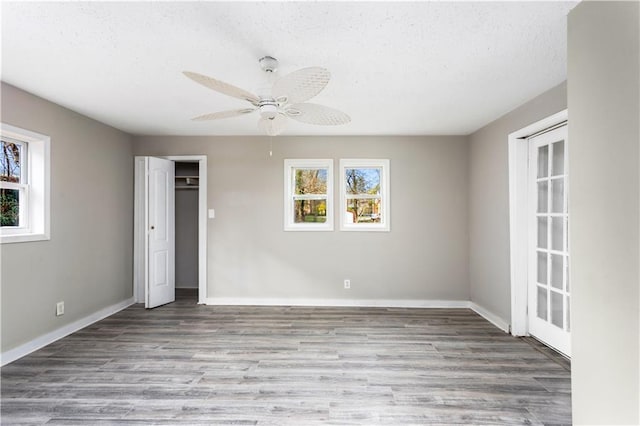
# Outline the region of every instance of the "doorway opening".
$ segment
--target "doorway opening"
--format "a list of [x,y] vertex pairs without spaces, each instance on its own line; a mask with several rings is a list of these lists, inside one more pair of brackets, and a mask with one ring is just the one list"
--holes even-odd
[[198,291],[198,238],[198,214],[199,190],[199,164],[195,161],[183,161],[175,160],[175,281],[176,297],[188,301],[197,301]]
[[[171,197],[166,197],[167,205],[162,208],[171,213],[175,220],[174,230],[175,234],[171,249],[175,253],[172,257],[173,269],[173,285],[171,302],[175,297],[175,291],[180,296],[186,293],[197,294],[197,304],[205,304],[207,295],[207,157],[202,155],[156,157],[171,165],[172,169],[170,187]],[[151,157],[136,157],[135,188],[134,239],[134,296],[137,303],[148,303],[150,291],[149,277],[153,275],[152,264],[149,260],[149,243],[154,232],[153,227],[148,218],[150,209],[155,208],[149,202],[149,178],[144,167]]]
[[567,181],[568,165],[567,109],[509,135],[509,172],[511,260],[511,333],[516,336],[532,336],[567,356],[571,357],[570,322],[569,250],[568,245],[569,213],[567,209],[568,189]]

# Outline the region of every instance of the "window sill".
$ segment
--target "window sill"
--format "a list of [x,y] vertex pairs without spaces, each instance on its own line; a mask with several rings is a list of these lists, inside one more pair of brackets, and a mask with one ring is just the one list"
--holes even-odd
[[305,226],[285,225],[284,230],[285,232],[296,231],[309,232],[328,231],[330,232],[334,230],[333,225],[314,225],[308,224]]
[[4,235],[0,235],[0,244],[13,243],[29,242],[42,241],[50,240],[50,235],[42,233],[28,233],[30,234],[25,233],[25,234]]
[[343,224],[340,231],[370,232],[390,232],[390,225],[363,225],[365,224],[360,225],[352,226],[354,225],[349,225]]

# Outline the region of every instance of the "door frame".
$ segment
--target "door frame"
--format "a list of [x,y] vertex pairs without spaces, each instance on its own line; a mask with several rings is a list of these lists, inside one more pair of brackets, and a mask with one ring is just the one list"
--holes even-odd
[[[155,156],[176,162],[185,161],[199,162],[198,212],[198,304],[205,304],[207,297],[207,205],[207,155],[178,155],[174,156]],[[135,301],[143,304],[145,299],[144,278],[144,243],[144,224],[140,222],[142,216],[139,212],[144,211],[147,200],[142,200],[143,189],[137,185],[134,189],[135,194],[134,209],[134,245],[133,290]],[[136,164],[146,156],[136,156],[134,160]],[[136,173],[140,173],[140,168],[136,167]],[[144,182],[144,179],[138,179],[137,182]]]
[[511,294],[511,320],[510,331],[513,336],[528,336],[528,318],[527,314],[528,296],[528,271],[529,255],[528,251],[529,233],[529,210],[528,206],[529,198],[528,176],[529,136],[553,126],[557,125],[568,119],[568,109],[558,112],[508,135],[509,187],[510,244]]

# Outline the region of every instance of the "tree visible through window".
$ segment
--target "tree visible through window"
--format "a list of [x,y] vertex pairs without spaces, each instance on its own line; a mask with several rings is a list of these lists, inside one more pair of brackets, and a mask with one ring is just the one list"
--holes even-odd
[[380,192],[381,172],[381,168],[351,168],[345,170],[345,177],[347,197],[347,211],[351,213],[353,217],[353,223],[370,222],[380,222],[381,218],[381,197]]
[[[326,222],[327,204],[326,198],[327,190],[327,169],[295,169],[295,192],[294,199],[295,207],[294,209],[295,215],[294,219],[295,223],[308,222]],[[309,199],[298,197],[300,195],[313,195],[318,196],[318,199]]]
[[22,153],[24,146],[23,144],[2,140],[0,147],[0,225],[17,227],[21,225],[20,216],[20,210],[21,194],[24,198],[24,185],[22,168]]
[[332,193],[332,164],[332,160],[292,160],[285,160],[285,230],[333,230]]
[[50,184],[49,180],[50,156],[50,137],[28,130],[20,128],[4,123],[0,123],[0,244],[33,241],[41,241],[50,239]]
[[341,209],[341,230],[376,231],[390,231],[389,210],[389,159],[344,159],[340,161]]

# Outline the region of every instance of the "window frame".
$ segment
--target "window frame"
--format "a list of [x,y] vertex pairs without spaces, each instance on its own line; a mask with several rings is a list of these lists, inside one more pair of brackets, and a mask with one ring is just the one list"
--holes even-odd
[[[334,174],[333,167],[333,159],[284,159],[284,231],[334,231],[333,185]],[[320,196],[316,195],[308,196],[295,195],[295,169],[327,169],[327,189],[326,196]],[[295,199],[312,199],[316,200],[321,199],[326,200],[326,219],[324,223],[307,222],[301,223],[295,223],[294,204]]]
[[[339,168],[340,177],[339,181],[340,189],[340,230],[345,231],[368,232],[389,232],[391,220],[390,215],[390,163],[389,159],[340,159]],[[347,199],[354,198],[379,198],[362,196],[358,197],[348,196],[346,189],[346,169],[353,169],[356,168],[381,168],[380,184],[381,216],[381,221],[376,223],[350,223],[346,221],[347,209]]]
[[0,187],[10,189],[18,189],[20,193],[20,225],[16,227],[0,227],[0,244],[9,243],[50,240],[50,137],[4,123],[0,123],[0,134],[3,140],[23,145],[22,156],[27,158],[22,158],[20,183],[1,182]]

